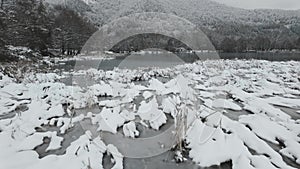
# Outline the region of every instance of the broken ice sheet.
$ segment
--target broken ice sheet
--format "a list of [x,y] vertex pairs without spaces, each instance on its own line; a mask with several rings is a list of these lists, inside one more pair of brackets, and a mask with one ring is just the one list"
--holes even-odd
[[94,117],[92,117],[92,123],[95,124],[99,124],[98,131],[107,131],[113,133],[117,133],[117,128],[121,126],[125,123],[125,119],[121,116],[119,111],[113,111],[112,109],[104,108],[103,109],[99,114],[98,114]]
[[147,87],[151,90],[157,91],[155,92],[159,95],[160,95],[165,92],[166,88],[164,84],[158,80],[156,79],[152,79],[148,82],[151,84]]
[[159,127],[167,122],[167,118],[163,111],[159,110],[158,108],[158,104],[156,98],[153,98],[152,100],[148,102],[142,101],[137,113],[143,121],[148,121],[153,129],[159,130]]
[[204,99],[205,103],[204,104],[209,107],[212,108],[219,108],[228,109],[236,111],[241,111],[242,109],[241,107],[233,102],[233,100],[221,99],[217,99],[213,100],[209,99]]
[[[186,138],[188,142],[191,149],[189,156],[202,167],[206,167],[214,165],[219,165],[223,162],[227,161],[232,160],[233,165],[233,169],[246,168],[272,168],[276,169],[278,167],[283,168],[287,168],[291,169],[292,167],[289,166],[283,161],[281,156],[270,147],[266,143],[260,139],[248,129],[244,126],[223,116],[221,129],[220,127],[213,127],[207,126],[200,120],[196,120],[193,125],[189,130]],[[258,153],[258,155],[253,154],[249,151],[249,147]],[[231,132],[224,132],[222,128],[223,128]],[[207,152],[205,153],[198,153],[200,152]]]
[[113,158],[114,162],[114,167],[113,165],[112,169],[122,169],[123,167],[123,156],[114,145],[110,144],[108,145],[107,146],[107,152],[111,154]]
[[42,159],[37,159],[29,166],[31,167],[24,167],[27,169],[37,169],[46,168],[44,169],[57,168],[62,169],[68,167],[66,168],[80,169],[84,168],[103,169],[102,163],[103,155],[106,151],[106,146],[99,137],[95,138],[96,139],[91,139],[90,134],[87,133],[81,136],[80,138],[73,142],[71,144],[67,149],[65,154],[63,155],[51,155],[47,156]]
[[300,110],[300,100],[298,99],[285,98],[277,96],[273,97],[265,98],[265,101],[269,103],[274,105],[287,107],[292,108],[299,108]]
[[162,104],[162,106],[163,112],[171,114],[171,115],[174,119],[177,115],[177,111],[178,111],[176,106],[180,104],[180,98],[178,96],[174,96],[175,95],[171,96],[167,96],[169,97],[163,99]]
[[[280,152],[294,160],[295,157],[296,162],[300,164],[300,137],[298,136],[299,132],[298,133],[295,129],[293,130],[286,128],[283,123],[279,123],[273,120],[265,115],[250,115],[246,116],[242,116],[240,119],[241,122],[248,125],[258,136],[267,140],[275,144],[284,144],[285,147],[280,150]],[[288,124],[294,123],[291,119]],[[300,126],[300,125],[293,126],[299,128]]]
[[246,92],[242,90],[237,88],[231,87],[232,88],[228,88],[228,92],[232,95],[234,99],[238,99],[241,100],[243,105],[244,105],[244,109],[252,112],[256,114],[266,114],[271,117],[275,118],[282,121],[286,121],[292,118],[290,116],[279,109],[274,107],[268,103],[265,99],[257,97],[252,94]]

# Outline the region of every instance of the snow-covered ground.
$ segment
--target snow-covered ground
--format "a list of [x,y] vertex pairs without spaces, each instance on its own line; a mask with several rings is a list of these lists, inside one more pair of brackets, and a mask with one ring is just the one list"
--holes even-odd
[[[174,138],[168,134],[162,134],[159,140],[149,139],[152,143],[157,141],[150,151],[155,153],[160,151],[155,149],[169,150],[177,140],[184,140],[184,149],[189,151],[187,155],[176,152],[177,162],[180,157],[185,160],[191,160],[201,167],[208,167],[231,161],[232,168],[239,169],[300,168],[300,63],[292,61],[288,62],[275,62],[252,60],[219,60],[217,61],[201,61],[191,64],[180,65],[173,68],[159,69],[144,69],[134,70],[116,69],[109,71],[91,69],[65,73],[73,76],[73,85],[68,85],[61,82],[65,77],[54,73],[42,74],[29,74],[19,83],[0,72],[0,169],[44,169],[48,168],[99,169],[104,168],[103,157],[110,153],[114,169],[123,168],[124,159],[133,153],[142,154],[149,150],[149,145],[138,144],[143,134],[138,125],[158,133],[165,133],[170,130],[160,131],[174,121]],[[102,132],[114,135],[120,134],[125,144],[131,140],[136,141],[136,147],[132,147],[117,145],[115,141],[103,138]],[[96,111],[90,111],[90,107],[96,107]]]

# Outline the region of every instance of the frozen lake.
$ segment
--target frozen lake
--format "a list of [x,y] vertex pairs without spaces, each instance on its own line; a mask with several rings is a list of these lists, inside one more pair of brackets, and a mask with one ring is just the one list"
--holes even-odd
[[[207,168],[211,169],[220,168],[299,168],[300,124],[300,90],[299,86],[300,64],[296,61],[281,62],[258,60],[219,60],[201,61],[183,65],[181,60],[165,58],[145,60],[133,57],[132,60],[116,59],[100,62],[96,60],[60,61],[57,67],[64,68],[59,74],[51,73],[30,73],[19,83],[1,73],[0,83],[0,131],[1,149],[0,156],[7,156],[12,160],[0,161],[5,168],[15,168],[19,165],[29,169],[50,167],[71,166],[75,168],[123,168]],[[186,130],[183,136],[184,141],[182,154],[178,155],[178,147],[170,148],[178,138],[179,126],[175,125],[176,131],[171,127],[182,119],[186,119]],[[144,67],[148,65],[162,68],[148,69],[118,69],[112,70],[113,65],[122,65],[127,68]],[[178,159],[185,159],[184,163],[176,163],[174,157]],[[16,165],[15,160],[21,161]]]

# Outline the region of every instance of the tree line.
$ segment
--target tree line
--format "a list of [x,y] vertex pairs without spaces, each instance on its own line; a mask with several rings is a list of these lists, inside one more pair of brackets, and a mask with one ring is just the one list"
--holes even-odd
[[0,7],[0,51],[2,56],[7,54],[7,45],[20,46],[27,47],[34,51],[38,51],[43,55],[51,55],[50,49],[56,49],[60,54],[69,55],[77,54],[87,40],[97,29],[94,25],[74,11],[64,6],[56,6],[53,8],[49,8],[44,4],[43,0],[1,0]]
[[259,36],[255,38],[246,38],[242,37],[237,39],[231,37],[227,37],[223,39],[220,43],[216,42],[214,42],[217,49],[222,51],[225,52],[243,52],[252,50],[259,51],[269,51],[274,49],[279,50],[287,50],[300,49],[300,36],[298,39],[294,40],[287,39],[283,41],[279,41],[273,40],[267,37]]

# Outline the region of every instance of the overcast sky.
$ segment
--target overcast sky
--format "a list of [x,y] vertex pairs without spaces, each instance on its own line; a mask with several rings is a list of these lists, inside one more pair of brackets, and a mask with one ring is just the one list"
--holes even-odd
[[231,6],[244,8],[249,9],[263,8],[274,9],[300,9],[300,0],[213,0]]

